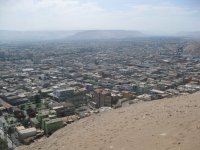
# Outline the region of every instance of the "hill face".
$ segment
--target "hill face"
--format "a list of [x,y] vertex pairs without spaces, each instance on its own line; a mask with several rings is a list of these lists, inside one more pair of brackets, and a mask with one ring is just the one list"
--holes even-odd
[[200,31],[196,31],[192,32],[179,32],[178,35],[180,36],[192,38],[196,39],[200,39]]
[[106,112],[88,117],[67,126],[61,129],[48,138],[32,144],[30,146],[17,148],[19,150],[31,150],[29,149],[38,150],[67,150],[105,150],[109,149],[120,150],[180,150],[198,150],[200,147],[200,112],[199,114],[200,106],[200,92],[192,95],[182,96],[179,97],[148,102],[142,102],[108,112]]
[[68,37],[73,35],[79,31],[14,31],[0,30],[0,41],[43,41],[54,40],[68,38]]
[[89,31],[85,31],[79,32],[74,35],[68,38],[78,40],[83,40],[100,39],[120,39],[129,38],[140,37],[144,35],[140,32],[138,31],[134,31],[118,30],[87,30]]
[[185,53],[190,54],[194,56],[200,56],[200,40],[195,40],[197,41],[192,41],[188,43],[188,44],[184,49]]
[[95,39],[93,40],[100,39],[120,39],[137,37],[142,36],[142,35],[143,34],[138,31],[134,31],[116,30],[98,30],[78,31],[34,31],[14,31],[0,30],[0,41],[39,41],[58,40],[88,40]]

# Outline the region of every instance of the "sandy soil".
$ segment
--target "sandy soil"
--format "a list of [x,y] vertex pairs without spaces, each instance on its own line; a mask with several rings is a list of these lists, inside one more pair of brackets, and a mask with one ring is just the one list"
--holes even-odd
[[165,99],[148,102],[142,102],[108,112],[106,112],[88,117],[67,126],[54,133],[51,137],[32,144],[31,145],[18,148],[18,150],[90,150],[106,150],[110,149],[117,150],[200,150],[200,92],[191,95],[183,96],[169,99]]

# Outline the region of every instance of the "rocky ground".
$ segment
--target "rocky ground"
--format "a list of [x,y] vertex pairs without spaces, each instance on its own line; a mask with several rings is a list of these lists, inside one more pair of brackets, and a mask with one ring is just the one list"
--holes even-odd
[[48,138],[42,139],[28,146],[23,146],[16,149],[19,150],[89,150],[106,150],[110,149],[117,150],[200,150],[200,92],[190,95],[180,96],[175,98],[165,99],[147,102],[142,102],[108,112],[106,112],[88,117],[67,126],[59,130]]

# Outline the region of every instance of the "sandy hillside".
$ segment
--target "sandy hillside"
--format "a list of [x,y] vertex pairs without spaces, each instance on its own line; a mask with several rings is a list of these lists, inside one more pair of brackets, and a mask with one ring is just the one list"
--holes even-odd
[[182,96],[176,98],[166,99],[148,102],[143,102],[111,111],[112,112],[106,112],[86,118],[65,127],[56,132],[49,138],[34,143],[27,147],[20,147],[19,150],[91,150],[105,150],[109,149],[118,150],[200,150],[200,92],[192,95]]

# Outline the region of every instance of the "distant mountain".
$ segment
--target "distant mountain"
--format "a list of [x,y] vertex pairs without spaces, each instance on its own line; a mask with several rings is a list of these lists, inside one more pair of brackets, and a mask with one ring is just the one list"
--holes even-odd
[[62,39],[65,40],[89,40],[96,39],[94,40],[101,39],[120,39],[129,38],[140,37],[144,35],[142,33],[138,31],[118,30],[94,30],[78,31],[74,30],[70,31],[14,31],[4,30],[0,30],[0,41],[39,41],[58,40]]
[[52,40],[63,39],[75,34],[76,33],[79,31],[12,31],[4,30],[0,30],[0,41],[41,41]]
[[200,39],[200,31],[195,31],[191,32],[179,32],[178,35],[180,36],[192,38],[196,38]]
[[94,40],[99,39],[122,39],[129,38],[140,37],[144,36],[141,32],[137,31],[120,30],[90,30],[86,31],[83,31],[79,32],[74,35],[70,36],[69,39],[78,40],[87,40],[96,39]]

